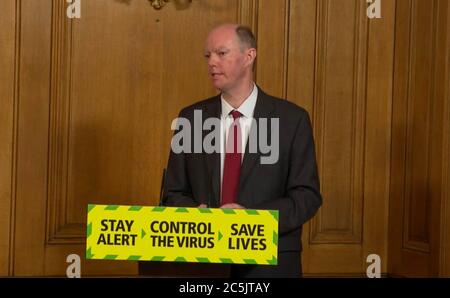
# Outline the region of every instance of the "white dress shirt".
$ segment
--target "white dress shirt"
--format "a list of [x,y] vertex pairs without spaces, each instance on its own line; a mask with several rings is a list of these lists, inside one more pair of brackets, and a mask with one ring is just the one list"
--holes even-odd
[[221,140],[221,151],[220,149],[221,157],[221,179],[220,188],[222,194],[222,184],[223,174],[225,155],[225,146],[228,135],[229,128],[233,122],[233,118],[230,114],[231,111],[235,110],[239,111],[242,115],[239,119],[239,121],[241,128],[241,134],[242,142],[241,140],[242,149],[241,162],[242,162],[244,155],[249,133],[251,126],[252,121],[258,94],[258,89],[255,84],[251,93],[236,110],[221,96],[221,107],[222,105],[220,134]]

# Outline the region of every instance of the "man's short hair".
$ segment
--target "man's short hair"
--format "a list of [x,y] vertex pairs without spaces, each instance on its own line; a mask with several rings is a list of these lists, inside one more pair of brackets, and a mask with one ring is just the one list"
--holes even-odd
[[236,33],[241,44],[249,47],[250,48],[256,48],[257,47],[256,40],[253,33],[252,33],[251,29],[245,26],[238,26],[236,29]]

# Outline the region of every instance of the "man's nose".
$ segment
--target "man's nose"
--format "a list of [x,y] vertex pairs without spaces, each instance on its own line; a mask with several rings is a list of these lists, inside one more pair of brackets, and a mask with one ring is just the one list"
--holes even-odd
[[210,68],[214,66],[217,66],[217,57],[216,59],[215,55],[211,55],[208,59],[208,65]]

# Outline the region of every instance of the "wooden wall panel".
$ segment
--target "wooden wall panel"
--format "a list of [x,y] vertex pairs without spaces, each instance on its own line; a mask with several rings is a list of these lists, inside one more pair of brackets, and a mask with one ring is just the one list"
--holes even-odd
[[448,45],[447,40],[448,30],[448,2],[439,0],[425,2],[417,1],[397,1],[397,23],[395,69],[395,87],[393,101],[393,124],[391,180],[390,243],[390,272],[395,275],[420,276],[436,276],[440,274],[441,252],[441,230],[446,228],[440,223],[447,216],[440,210],[445,199],[443,195],[446,186],[443,182],[443,156],[449,153],[443,151],[445,96],[448,89]]
[[[440,247],[440,276],[450,277],[450,195],[450,115],[450,28],[450,5],[447,4],[446,18],[446,22],[444,22],[442,28],[447,28],[446,37],[446,46],[447,52],[442,61],[445,66],[444,73],[445,77],[444,82],[445,89],[444,94],[445,107],[444,112],[444,128],[443,135],[444,137],[442,154],[443,158],[442,192],[441,213],[441,227],[440,234],[441,238]],[[443,8],[443,13],[446,13]]]
[[361,261],[364,275],[368,265],[366,261],[367,255],[376,254],[381,257],[381,271],[386,274],[388,265],[388,230],[390,167],[392,128],[392,105],[394,52],[395,30],[395,1],[383,1],[381,19],[373,19],[369,21],[368,57],[367,72],[366,119],[365,128],[366,134],[364,160],[364,187],[363,228],[363,247]]
[[[217,93],[211,86],[203,53],[205,36],[212,27],[223,22],[236,22],[238,18],[251,25],[257,21],[249,16],[256,8],[255,4],[247,5],[241,1],[217,1],[167,4],[162,10],[154,10],[147,1],[109,1],[105,0],[82,2],[82,19],[67,19],[65,13],[67,4],[64,0],[43,2],[38,5],[30,0],[19,1],[22,21],[20,82],[21,86],[19,113],[19,144],[28,144],[19,148],[18,155],[17,229],[14,275],[61,275],[65,273],[67,255],[73,253],[84,255],[84,244],[86,208],[87,203],[104,203],[158,205],[162,170],[166,165],[171,135],[170,124],[182,107]],[[138,273],[136,263],[122,262],[86,261],[82,257],[82,275],[130,275]],[[196,28],[187,35],[181,28]],[[198,27],[198,19],[202,19],[204,26]]]
[[406,133],[406,184],[404,214],[405,214],[404,223],[403,246],[408,249],[421,251],[429,253],[430,231],[429,227],[431,215],[429,189],[427,184],[429,179],[431,118],[431,104],[433,100],[430,96],[434,77],[433,56],[434,47],[435,29],[433,22],[436,17],[434,10],[426,9],[429,5],[420,1],[414,1],[412,7],[412,15],[411,50],[409,91],[410,97],[408,104],[406,122],[408,126]]
[[5,276],[9,274],[10,256],[10,236],[11,220],[13,217],[11,213],[13,154],[13,132],[15,88],[15,52],[16,22],[15,5],[14,1],[1,1],[0,4],[0,276]]
[[44,266],[44,248],[45,238],[47,175],[49,98],[50,55],[51,17],[51,1],[40,1],[24,0],[18,2],[20,19],[19,86],[20,86],[18,111],[17,166],[16,176],[17,182],[15,214],[16,225],[14,239],[14,275],[42,275]]
[[[312,224],[311,239],[312,243],[360,243],[361,239],[362,217],[362,152],[364,139],[365,71],[367,56],[367,19],[358,2],[345,5],[338,1],[318,1],[316,57],[314,111],[314,126],[316,133],[316,147],[322,186],[322,193],[326,200]],[[341,29],[348,34],[340,34]]]
[[287,91],[287,98],[306,109],[314,121],[314,114],[313,107],[314,101],[315,77],[316,33],[317,0],[305,0],[303,1],[291,1],[289,13],[289,32],[288,65],[287,82],[288,86]]
[[[324,203],[316,217],[305,227],[303,240],[304,244],[304,273],[309,274],[360,274],[365,272],[367,254],[378,253],[382,259],[386,260],[387,240],[387,228],[388,184],[389,160],[390,114],[389,103],[392,81],[390,76],[393,52],[393,6],[388,4],[383,7],[384,14],[382,22],[369,22],[366,13],[366,5],[358,1],[291,1],[289,28],[288,98],[304,107],[310,112],[313,122]],[[376,225],[370,222],[376,218],[380,223]],[[382,263],[384,273],[387,265]]]
[[289,12],[290,0],[284,0],[280,1],[258,1],[258,26],[257,30],[258,34],[258,48],[256,74],[256,83],[269,94],[282,98],[286,98],[287,86],[287,62],[289,27],[288,21],[289,19]]
[[447,61],[450,54],[450,48],[448,45],[448,39],[450,28],[448,9],[449,5],[448,1],[437,0],[435,4],[435,15],[434,23],[435,29],[434,52],[432,55],[434,59],[433,72],[428,80],[432,79],[432,86],[430,92],[431,101],[430,122],[431,122],[429,135],[430,143],[429,181],[430,211],[431,216],[429,221],[430,229],[430,253],[431,255],[430,272],[432,276],[441,276],[445,274],[440,268],[444,262],[444,256],[441,255],[445,241],[441,233],[450,234],[450,230],[445,225],[445,221],[448,220],[447,214],[442,214],[443,205],[446,199],[445,196],[446,190],[449,186],[443,179],[446,163],[446,159],[450,153],[447,149],[445,152],[445,127],[447,126],[445,113],[447,92],[450,88],[448,81],[450,74]]
[[[450,275],[450,161],[448,155],[450,148],[450,54],[449,5],[446,0],[402,0],[382,2],[382,18],[370,20],[366,17],[367,2],[357,0],[304,0],[262,1],[258,0],[170,1],[162,10],[154,10],[148,1],[129,0],[113,1],[108,0],[82,1],[82,18],[71,20],[65,17],[66,0],[6,0],[0,6],[0,275],[65,275],[67,254],[84,255],[86,203],[104,203],[152,205],[158,203],[162,169],[166,165],[171,135],[170,124],[182,107],[216,93],[210,83],[203,55],[204,38],[215,24],[238,21],[252,27],[258,38],[256,82],[268,93],[290,100],[306,108],[313,122],[324,204],[317,216],[304,227],[303,269],[306,275],[358,275],[366,273],[366,256],[373,253],[381,256],[382,271],[402,275]],[[82,256],[82,275],[136,275],[138,266],[131,262],[85,261]],[[164,274],[169,272],[161,267],[155,273]]]
[[237,3],[239,4],[237,19],[238,23],[247,26],[252,29],[252,31],[256,37],[258,34],[258,12],[259,0],[241,0]]

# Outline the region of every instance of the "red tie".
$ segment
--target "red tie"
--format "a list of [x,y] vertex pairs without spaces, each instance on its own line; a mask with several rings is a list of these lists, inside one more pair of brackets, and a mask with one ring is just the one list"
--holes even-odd
[[230,127],[228,131],[228,135],[226,143],[226,149],[223,173],[222,188],[222,205],[236,202],[240,175],[242,150],[241,143],[241,129],[239,119],[242,115],[239,111],[234,110],[230,113],[233,117],[233,122]]

